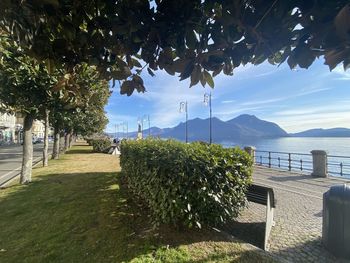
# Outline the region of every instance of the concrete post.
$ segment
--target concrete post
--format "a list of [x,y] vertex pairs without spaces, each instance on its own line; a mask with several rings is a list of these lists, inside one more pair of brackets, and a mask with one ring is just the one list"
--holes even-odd
[[323,150],[313,150],[311,151],[313,162],[313,171],[311,175],[315,177],[326,177],[328,176],[327,165],[327,152]]
[[243,148],[245,149],[244,150],[251,156],[254,161],[255,164],[255,154],[256,148],[253,146],[247,146]]

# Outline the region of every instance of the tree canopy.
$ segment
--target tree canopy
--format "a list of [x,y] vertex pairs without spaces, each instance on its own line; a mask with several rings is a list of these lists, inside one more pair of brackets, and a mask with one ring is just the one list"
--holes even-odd
[[135,89],[142,93],[145,89],[143,82],[139,75],[142,70],[147,68],[148,73],[153,75],[155,70],[163,69],[172,75],[179,72],[180,80],[191,78],[191,84],[214,85],[212,77],[222,72],[229,75],[233,74],[234,68],[247,63],[259,64],[267,60],[272,64],[288,63],[291,68],[297,67],[308,68],[317,57],[324,56],[326,64],[332,69],[342,62],[345,69],[350,65],[350,6],[347,0],[192,0],[157,0],[153,1],[143,0],[83,0],[3,0],[0,12],[0,28],[11,35],[29,55],[45,62],[49,68],[63,65],[69,69],[83,62],[94,65],[106,80],[122,80],[121,93],[131,95]]
[[[62,100],[59,95],[56,94],[54,102],[52,105],[50,117],[51,121],[50,121],[58,130],[73,131],[81,135],[85,135],[97,132],[102,132],[108,122],[108,121],[105,115],[104,106],[107,104],[110,94],[108,82],[100,79],[96,67],[87,65],[85,62],[81,65],[76,65],[74,71],[74,88],[79,95],[77,99],[72,101],[68,100]],[[70,97],[74,97],[71,93]]]
[[53,92],[51,89],[57,81],[57,75],[53,74],[49,74],[44,64],[37,63],[34,59],[24,54],[16,44],[15,42],[10,41],[6,38],[0,38],[0,102],[8,111],[17,112],[24,114],[29,114],[36,118],[41,117],[50,102]]

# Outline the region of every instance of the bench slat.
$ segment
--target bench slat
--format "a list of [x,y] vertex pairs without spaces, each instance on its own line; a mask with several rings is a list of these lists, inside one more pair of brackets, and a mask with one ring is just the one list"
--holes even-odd
[[273,189],[268,187],[253,184],[249,186],[248,191],[246,195],[248,200],[249,201],[261,204],[267,206],[268,194],[272,197],[270,201],[271,201],[271,207],[275,208],[276,202],[274,195]]

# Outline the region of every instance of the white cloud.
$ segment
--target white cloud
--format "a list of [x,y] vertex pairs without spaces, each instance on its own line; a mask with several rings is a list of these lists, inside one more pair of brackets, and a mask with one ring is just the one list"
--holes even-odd
[[348,113],[342,113],[334,112],[332,113],[315,114],[311,114],[300,116],[292,116],[281,118],[270,118],[269,120],[277,123],[283,128],[289,132],[298,132],[303,131],[308,129],[319,128],[328,128],[343,127],[350,128],[349,124],[350,122],[350,117]]
[[337,67],[333,69],[332,73],[334,73],[338,75],[339,77],[339,75],[341,76],[336,79],[340,80],[350,80],[350,73],[348,69],[348,71],[344,71],[344,69],[342,65],[338,65]]
[[270,120],[275,122],[285,129],[289,132],[296,132],[314,128],[327,128],[342,127],[346,127],[350,128],[350,104],[343,104],[338,102],[333,104],[317,106],[307,106],[300,108],[281,111],[277,112],[269,118]]
[[220,102],[223,104],[233,103],[237,101],[236,100],[224,100]]

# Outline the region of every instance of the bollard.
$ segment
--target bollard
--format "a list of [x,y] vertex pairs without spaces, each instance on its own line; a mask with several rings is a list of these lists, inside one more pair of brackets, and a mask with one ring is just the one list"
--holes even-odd
[[322,150],[313,150],[311,151],[313,162],[313,171],[311,175],[315,177],[326,177],[328,176],[327,169],[327,152]]
[[255,154],[256,148],[253,146],[247,146],[243,148],[245,149],[244,150],[251,156],[254,161],[255,164]]

